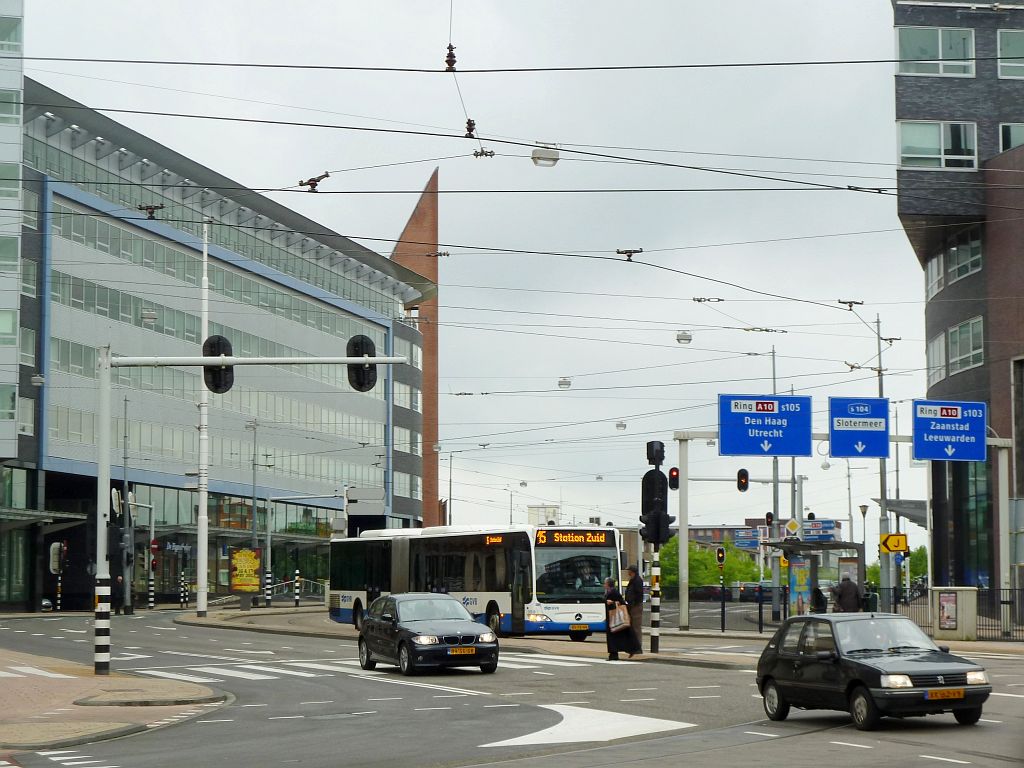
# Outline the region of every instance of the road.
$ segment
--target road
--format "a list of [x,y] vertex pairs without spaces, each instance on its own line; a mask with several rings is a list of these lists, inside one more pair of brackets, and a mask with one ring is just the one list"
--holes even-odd
[[[845,713],[794,712],[783,724],[766,721],[752,679],[761,640],[728,641],[728,649],[710,639],[706,648],[734,654],[739,664],[728,670],[646,662],[613,662],[548,653],[534,654],[504,650],[497,674],[487,676],[472,668],[405,678],[392,667],[381,665],[371,673],[358,668],[354,644],[343,641],[175,625],[171,612],[114,617],[114,669],[142,676],[193,680],[232,693],[234,701],[177,723],[154,722],[146,734],[48,754],[23,752],[17,760],[28,767],[82,764],[90,768],[144,768],[177,764],[350,766],[536,764],[535,756],[557,753],[560,768],[641,759],[652,765],[676,766],[687,754],[720,766],[778,765],[951,764],[994,765],[1020,764],[1024,751],[1024,674],[1019,657],[990,654],[978,659],[990,670],[997,693],[986,706],[984,721],[975,727],[958,726],[951,716],[885,721],[882,730],[868,734],[855,731]],[[91,657],[91,623],[87,617],[48,617],[5,621],[0,646],[87,663]],[[699,659],[699,647],[685,655]]]

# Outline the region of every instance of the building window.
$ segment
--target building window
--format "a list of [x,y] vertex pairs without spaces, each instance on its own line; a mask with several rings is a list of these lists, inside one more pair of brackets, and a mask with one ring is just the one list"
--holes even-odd
[[18,433],[30,436],[34,435],[35,419],[35,407],[36,401],[28,398],[18,397],[17,427]]
[[999,58],[998,73],[999,78],[1024,78],[1024,31],[1018,30],[998,30],[998,54]]
[[945,360],[945,333],[940,333],[928,342],[926,349],[927,383],[929,387],[946,377]]
[[974,77],[974,47],[973,30],[958,28],[902,27],[897,29],[898,41],[899,74]]
[[948,365],[949,375],[983,364],[984,360],[983,349],[983,322],[981,317],[976,317],[950,329],[948,335]]
[[900,121],[900,163],[901,167],[924,168],[976,168],[977,163],[975,134],[976,130],[974,123]]
[[944,258],[942,253],[940,253],[927,262],[925,270],[926,280],[926,298],[930,299],[944,288]]
[[13,385],[0,385],[0,420],[6,420],[13,421],[16,417],[17,398],[16,387]]
[[21,166],[20,163],[0,163],[0,197],[17,198],[20,193],[21,182],[20,173]]
[[982,250],[981,227],[973,227],[959,233],[951,239],[945,253],[945,260],[948,285],[970,274],[982,270]]
[[17,314],[17,310],[0,310],[0,346],[14,346],[17,342],[18,331]]
[[0,51],[5,52],[20,52],[22,43],[21,20],[19,17],[0,17]]
[[21,261],[21,293],[30,297],[37,297],[37,263],[26,259]]
[[13,124],[20,125],[21,121],[21,106],[22,96],[20,91],[12,90],[0,89],[0,124]]
[[36,357],[35,353],[36,347],[36,331],[32,329],[22,327],[20,330],[20,343],[19,348],[20,356],[19,360],[20,364],[32,367],[36,366]]
[[1000,151],[1004,152],[1024,144],[1024,123],[1004,123],[1000,125]]
[[19,269],[19,242],[17,237],[4,236],[0,236],[0,272],[17,272]]

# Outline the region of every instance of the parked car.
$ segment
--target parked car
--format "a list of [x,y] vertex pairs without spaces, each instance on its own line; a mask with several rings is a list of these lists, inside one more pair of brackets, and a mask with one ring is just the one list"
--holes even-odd
[[[723,588],[719,585],[703,585],[701,586],[692,586],[688,588],[689,599],[692,601],[722,601]],[[726,601],[732,601],[732,591],[727,586],[724,591]]]
[[448,595],[436,593],[405,593],[379,597],[371,603],[363,619],[358,636],[359,665],[365,670],[373,670],[379,661],[398,665],[403,674],[411,675],[423,667],[479,666],[483,673],[492,673],[497,670],[499,651],[496,635],[487,626],[475,621],[459,601]]
[[739,602],[756,602],[758,599],[758,595],[760,588],[760,584],[757,582],[740,582],[738,589]]
[[841,613],[792,617],[781,626],[765,647],[758,662],[756,682],[762,695],[765,713],[772,720],[784,720],[792,708],[849,711],[858,730],[874,730],[882,716],[919,716],[952,712],[959,724],[972,725],[982,716],[982,707],[992,689],[983,666],[949,653],[948,648],[937,646],[911,619],[897,614]]

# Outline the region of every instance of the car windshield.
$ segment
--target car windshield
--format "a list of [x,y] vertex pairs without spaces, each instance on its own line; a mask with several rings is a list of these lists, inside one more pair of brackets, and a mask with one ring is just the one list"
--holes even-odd
[[859,619],[836,622],[835,626],[838,643],[843,652],[847,654],[862,652],[895,652],[917,650],[939,650],[932,640],[910,619],[865,617]]
[[472,621],[471,617],[462,604],[453,599],[429,598],[419,599],[399,602],[399,619],[404,622],[452,619]]
[[592,547],[539,547],[535,549],[537,568],[536,595],[540,603],[604,603],[603,580],[609,576],[618,580],[618,562],[616,552],[611,549],[596,549]]

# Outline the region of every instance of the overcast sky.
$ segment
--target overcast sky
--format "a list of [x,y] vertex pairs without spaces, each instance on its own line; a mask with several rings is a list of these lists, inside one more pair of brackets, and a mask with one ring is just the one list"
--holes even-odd
[[[387,255],[435,165],[440,168],[441,307],[440,431],[444,452],[455,451],[454,522],[507,520],[511,491],[516,520],[525,520],[525,504],[561,503],[569,517],[635,522],[647,440],[664,440],[674,463],[673,429],[716,429],[716,394],[771,392],[771,345],[777,350],[778,388],[814,395],[814,430],[826,431],[827,397],[876,395],[875,374],[845,365],[877,366],[875,333],[836,300],[856,300],[865,321],[881,316],[883,336],[901,337],[883,357],[886,396],[899,401],[924,396],[923,277],[900,226],[894,197],[808,188],[793,181],[894,188],[896,151],[892,64],[479,74],[431,74],[247,69],[26,61],[26,73],[88,105],[461,134],[469,111],[483,140],[120,115],[112,117],[251,187],[278,187],[330,170],[322,190],[364,193],[339,195],[275,194],[275,199]],[[44,56],[441,68],[449,39],[457,46],[458,69],[892,59],[892,9],[889,0],[698,3],[666,2],[401,2],[339,3],[260,0],[143,4],[94,0],[88,3],[27,3],[26,54]],[[771,510],[771,490],[756,484],[743,496],[729,483],[696,483],[691,489],[691,524],[735,523]],[[846,463],[798,458],[797,471],[808,476],[804,503],[820,517],[846,517],[848,501]],[[771,477],[770,458],[718,458],[717,447],[699,443],[691,452],[690,473],[732,479],[742,465],[755,477]],[[854,461],[851,476],[856,539],[862,536],[858,506],[879,495],[878,462]],[[563,160],[553,169],[536,168],[525,149],[498,140],[559,143]],[[926,475],[900,455],[900,495],[922,499]],[[776,181],[573,154],[570,149],[625,158],[770,176]],[[633,264],[614,254],[624,248],[644,248]],[[901,433],[909,433],[910,405],[899,405]],[[691,345],[675,343],[680,328],[693,332]],[[442,496],[447,496],[447,455],[440,468]],[[867,532],[877,534],[877,508],[872,504]],[[912,526],[912,544],[924,543],[923,531]],[[557,389],[561,376],[572,378],[571,390]],[[482,145],[497,156],[473,158]]]

